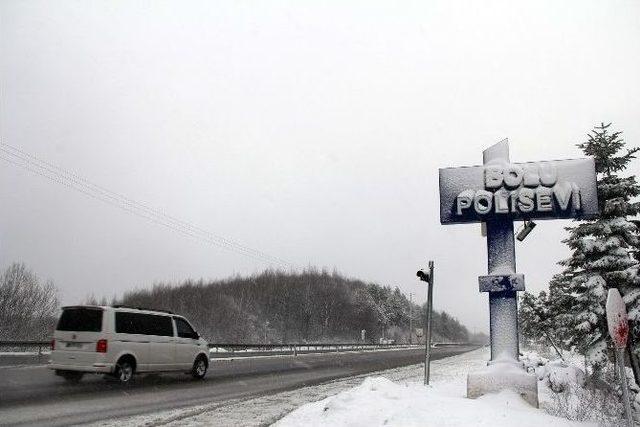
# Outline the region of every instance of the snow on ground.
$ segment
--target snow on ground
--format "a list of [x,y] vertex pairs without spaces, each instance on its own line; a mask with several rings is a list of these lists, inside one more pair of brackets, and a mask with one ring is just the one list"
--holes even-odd
[[393,381],[383,376],[368,377],[358,386],[322,400],[304,405],[276,423],[273,427],[314,426],[401,426],[405,427],[416,426],[510,426],[543,426],[551,427],[596,425],[577,422],[552,416],[527,404],[516,392],[507,391],[483,396],[477,399],[466,399],[466,373],[485,367],[489,352],[484,349],[435,363],[433,380],[428,388],[423,385],[420,377],[412,377],[402,381]]
[[354,426],[370,427],[377,426],[457,426],[527,427],[550,426],[578,426],[583,424],[551,416],[529,405],[516,392],[506,391],[484,396],[475,400],[465,398],[461,387],[452,384],[442,383],[427,387],[420,384],[400,384],[383,377],[368,377],[361,385],[320,401],[304,405],[275,424],[275,427]]
[[[233,426],[244,427],[270,425],[275,422],[275,427],[306,426],[488,426],[538,426],[553,427],[597,425],[577,422],[551,416],[541,409],[532,408],[515,393],[507,391],[473,400],[466,398],[466,376],[469,371],[484,368],[489,357],[488,347],[471,352],[432,362],[431,375],[431,386],[425,387],[422,383],[424,365],[415,365],[328,382],[323,384],[255,398],[232,400],[176,410],[97,423],[101,426],[165,425],[174,426]],[[545,393],[542,380],[539,384],[541,394]]]
[[[552,360],[542,357],[534,351],[525,353],[521,359],[529,371],[535,373],[538,379],[539,400],[541,408],[554,415],[579,420],[588,420],[603,426],[610,426],[627,425],[622,419],[623,413],[620,390],[615,385],[618,381],[610,370],[604,373],[604,378],[587,383],[586,369],[584,356],[570,352],[565,352],[562,360],[555,354],[549,354],[549,349],[539,348],[538,350],[547,354]],[[627,368],[626,372],[630,388],[633,392],[632,409],[636,407],[636,412],[640,415],[640,389],[635,383],[631,368]],[[611,365],[608,369],[616,369]]]

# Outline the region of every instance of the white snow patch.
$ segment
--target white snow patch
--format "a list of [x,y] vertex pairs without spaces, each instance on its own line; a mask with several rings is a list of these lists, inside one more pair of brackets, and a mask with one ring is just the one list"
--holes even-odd
[[312,426],[360,426],[364,427],[383,426],[482,426],[503,427],[519,426],[523,427],[552,426],[584,426],[585,424],[551,416],[531,406],[522,400],[518,394],[510,391],[487,395],[475,400],[465,398],[459,389],[451,388],[446,384],[427,387],[419,384],[399,384],[382,377],[369,377],[361,385],[323,400],[305,405],[275,424],[276,427]]
[[576,389],[579,387],[583,387],[585,383],[585,374],[583,370],[574,365],[558,359],[537,368],[536,373],[539,381],[544,381],[547,386],[556,393],[571,389]]

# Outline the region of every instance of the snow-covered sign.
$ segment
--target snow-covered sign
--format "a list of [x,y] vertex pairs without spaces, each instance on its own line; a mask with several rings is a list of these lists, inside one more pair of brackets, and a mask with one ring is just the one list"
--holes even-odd
[[618,290],[614,288],[615,289],[609,289],[606,304],[606,309],[608,328],[615,346],[619,349],[625,348],[627,343],[629,329],[628,322],[628,318],[626,310],[626,306]]
[[548,161],[525,163],[495,163],[478,166],[439,169],[440,187],[440,220],[442,224],[477,222],[482,222],[494,217],[503,217],[515,220],[525,219],[592,218],[598,214],[595,165],[593,159],[575,159],[571,160]]
[[[521,370],[518,361],[519,349],[517,311],[517,292],[525,290],[524,276],[516,272],[514,231],[513,222],[517,220],[571,218],[593,218],[599,214],[597,195],[595,164],[593,159],[582,159],[520,163],[510,163],[508,140],[503,140],[483,151],[483,166],[477,166],[439,169],[440,195],[440,220],[442,224],[481,222],[486,224],[488,275],[479,277],[479,291],[489,293],[491,359],[493,368],[469,374],[467,385],[467,396],[473,398],[492,392],[508,388],[516,391],[534,406],[538,405],[536,378]],[[515,372],[508,366],[516,366]]]

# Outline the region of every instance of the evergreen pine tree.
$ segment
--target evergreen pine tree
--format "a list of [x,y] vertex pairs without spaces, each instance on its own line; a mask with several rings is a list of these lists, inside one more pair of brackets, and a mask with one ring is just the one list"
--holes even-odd
[[552,308],[551,301],[551,295],[542,290],[537,297],[526,291],[522,296],[519,305],[519,318],[520,332],[526,343],[531,344],[538,344],[553,347],[557,354],[562,357],[562,341],[559,334],[564,330],[558,326],[563,324],[557,322],[560,320]]
[[567,344],[570,336],[573,332],[572,324],[574,319],[572,311],[573,303],[573,297],[571,293],[571,284],[573,277],[571,270],[567,269],[561,273],[554,275],[549,284],[549,292],[545,302],[549,317],[548,323],[549,333],[553,338],[555,343],[563,349],[569,350],[571,346]]
[[556,294],[551,305],[565,321],[566,344],[576,348],[588,357],[596,372],[605,364],[611,355],[606,322],[605,307],[608,288],[618,288],[625,298],[632,322],[637,326],[640,319],[640,290],[638,278],[638,261],[633,256],[639,244],[637,226],[626,217],[637,215],[640,207],[633,199],[640,194],[640,188],[634,176],[626,177],[618,176],[625,170],[640,148],[625,149],[619,132],[609,132],[610,124],[600,124],[589,133],[587,141],[578,145],[584,153],[594,158],[598,180],[597,185],[600,214],[598,220],[580,221],[577,226],[567,228],[571,235],[564,241],[572,251],[571,257],[560,264],[567,268],[556,279],[556,284],[569,299],[564,300]]
[[546,340],[544,333],[544,324],[548,317],[548,311],[546,310],[543,302],[546,298],[546,294],[543,290],[537,297],[529,292],[524,292],[521,297],[519,303],[519,323],[518,321],[521,336],[526,343],[533,344],[544,344]]

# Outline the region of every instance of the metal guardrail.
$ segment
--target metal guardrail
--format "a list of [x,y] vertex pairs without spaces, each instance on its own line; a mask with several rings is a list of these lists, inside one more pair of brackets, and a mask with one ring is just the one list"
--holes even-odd
[[[414,349],[424,349],[424,344],[384,344],[362,343],[293,343],[289,344],[239,343],[211,343],[209,346],[211,359],[241,359],[247,357],[290,356],[298,356],[298,354],[327,354],[348,351],[368,351]],[[8,366],[28,364],[46,364],[49,358],[51,342],[47,341],[24,340],[26,341],[0,341],[0,366]],[[434,343],[434,347],[473,345],[469,343]]]
[[50,350],[51,341],[36,341],[32,340],[18,341],[11,340],[9,341],[0,341],[0,351],[7,351],[19,353],[25,352],[36,351],[39,355],[46,351]]
[[416,347],[415,345],[405,344],[383,344],[361,343],[297,343],[283,344],[225,343],[209,343],[210,351],[217,356],[247,356],[265,354],[289,354],[296,355],[300,353],[306,353],[352,351],[362,350],[391,349]]
[[[289,354],[296,355],[299,353],[352,351],[363,350],[396,349],[417,347],[415,348],[419,348],[424,344],[385,344],[363,343],[249,343],[210,343],[209,346],[211,352],[219,356],[228,355],[246,356],[269,353],[274,354]],[[30,340],[18,341],[8,340],[6,341],[0,341],[0,352],[7,352],[23,353],[36,352],[39,356],[50,349],[50,341],[40,341]],[[473,345],[469,343],[434,343],[434,347]]]

